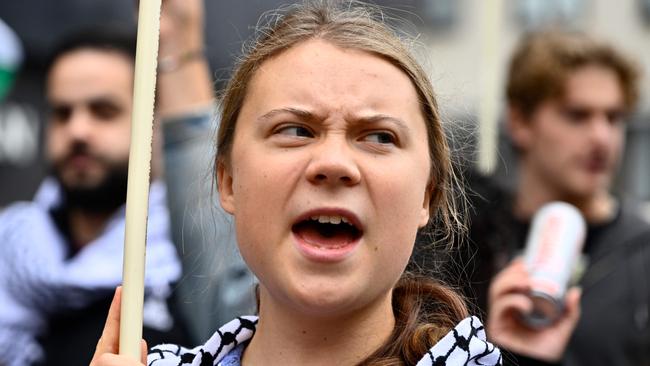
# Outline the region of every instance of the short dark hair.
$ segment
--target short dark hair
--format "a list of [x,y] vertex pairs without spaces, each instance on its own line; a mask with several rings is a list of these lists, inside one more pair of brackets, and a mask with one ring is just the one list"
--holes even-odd
[[50,54],[46,66],[46,74],[49,74],[51,69],[58,59],[67,54],[72,52],[86,49],[111,52],[116,52],[123,55],[133,62],[135,62],[136,46],[136,33],[134,29],[122,27],[110,26],[96,27],[79,29],[62,37],[57,45]]
[[553,30],[531,33],[524,37],[516,49],[511,60],[508,73],[506,93],[508,103],[526,115],[530,115],[541,103],[550,98],[562,97],[565,92],[567,78],[574,72],[583,67],[593,65],[600,66],[611,70],[617,75],[624,98],[625,107],[628,112],[633,109],[638,99],[640,71],[635,63],[612,46],[599,40],[594,39],[583,33]]

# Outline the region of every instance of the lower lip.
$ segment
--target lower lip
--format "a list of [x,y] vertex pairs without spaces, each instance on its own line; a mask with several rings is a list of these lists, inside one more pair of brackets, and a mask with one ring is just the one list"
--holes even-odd
[[308,242],[301,236],[295,233],[293,233],[296,245],[300,253],[309,260],[322,263],[333,263],[342,261],[349,257],[358,246],[360,242],[360,237],[342,246],[332,247],[324,246],[318,246]]
[[607,170],[606,166],[603,164],[599,164],[594,163],[590,164],[587,164],[586,168],[588,169],[586,170],[593,174],[600,174],[606,172]]

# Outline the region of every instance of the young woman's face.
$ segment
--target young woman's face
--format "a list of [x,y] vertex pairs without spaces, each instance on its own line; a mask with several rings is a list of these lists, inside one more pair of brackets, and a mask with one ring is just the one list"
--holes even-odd
[[241,254],[260,280],[263,303],[266,295],[274,302],[308,315],[335,315],[357,310],[380,301],[390,301],[390,290],[403,272],[412,250],[417,229],[427,223],[429,216],[429,195],[427,191],[430,166],[427,133],[416,91],[408,77],[392,64],[370,53],[339,48],[321,40],[312,40],[296,46],[265,62],[251,80],[246,98],[238,118],[229,169],[219,168],[219,182],[221,202],[226,211],[234,215]]

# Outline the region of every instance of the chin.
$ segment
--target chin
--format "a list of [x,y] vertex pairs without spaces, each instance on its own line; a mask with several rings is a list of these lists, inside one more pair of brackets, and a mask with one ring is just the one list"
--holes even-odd
[[567,189],[564,194],[562,199],[570,203],[577,204],[592,200],[595,197],[599,195],[604,190],[601,185],[592,184],[595,182],[589,182],[584,184],[574,186],[573,189]]
[[325,283],[320,281],[310,284],[301,284],[295,288],[293,292],[287,294],[289,301],[296,309],[304,315],[315,317],[330,317],[343,316],[363,307],[371,301],[365,297],[371,298],[370,294],[362,293],[364,289],[353,283],[342,283],[334,281],[330,283]]
[[610,185],[610,180],[605,177],[599,176],[593,176],[587,179],[582,186],[578,187],[578,191],[585,197],[593,197],[609,191]]
[[73,189],[94,189],[101,185],[101,183],[105,180],[105,176],[98,176],[87,174],[71,174],[62,178],[62,183],[66,188]]

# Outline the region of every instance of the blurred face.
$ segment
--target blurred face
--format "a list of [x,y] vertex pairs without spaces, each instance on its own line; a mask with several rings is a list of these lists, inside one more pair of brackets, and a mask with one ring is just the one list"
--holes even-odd
[[561,99],[548,100],[539,106],[529,119],[518,122],[513,137],[518,145],[523,151],[522,162],[559,197],[585,199],[607,192],[624,146],[624,102],[622,90],[616,74],[609,69],[598,66],[586,66],[578,70],[569,77],[566,84],[566,95]]
[[63,55],[54,65],[47,79],[47,97],[51,112],[47,136],[47,155],[53,166],[56,175],[67,190],[93,190],[113,180],[124,180],[129,154],[133,64],[127,57],[115,52],[85,49]]
[[429,217],[427,185],[429,176],[429,160],[426,129],[415,90],[407,76],[388,62],[371,54],[355,50],[342,49],[320,40],[313,40],[298,45],[265,62],[250,82],[247,96],[237,122],[230,168],[219,167],[219,187],[223,207],[235,217],[238,240],[242,255],[261,282],[262,312],[267,298],[311,316],[343,314],[380,301],[390,301],[391,288],[403,272],[412,250],[417,229],[427,223]]

